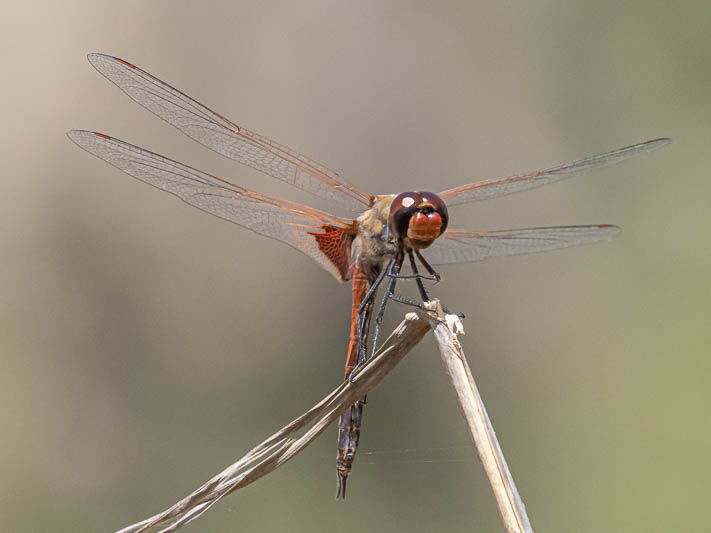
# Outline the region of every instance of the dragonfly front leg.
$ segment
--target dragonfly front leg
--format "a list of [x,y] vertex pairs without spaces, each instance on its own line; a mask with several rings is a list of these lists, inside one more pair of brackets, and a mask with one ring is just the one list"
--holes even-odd
[[392,294],[390,298],[392,301],[423,310],[427,310],[426,306],[422,303],[416,302],[409,299],[396,294]]
[[[424,284],[419,274],[414,256],[412,250],[408,250],[408,256],[411,266],[413,272],[416,277],[416,282],[421,296],[424,302],[429,301],[429,297],[425,289]],[[430,266],[428,264],[426,268]]]
[[403,280],[418,279],[430,281],[434,281],[436,283],[440,281],[440,277],[431,277],[425,276],[421,274],[398,274],[396,277],[393,273],[393,276]]
[[[419,250],[416,250],[415,253],[417,257],[428,272],[435,280],[435,283],[437,283],[441,280],[440,276],[433,268],[425,259],[422,255]],[[410,258],[413,268],[416,273],[415,261],[411,254]],[[463,313],[456,313],[460,319],[464,319],[465,317]],[[443,306],[443,310],[446,314],[450,314],[449,310]],[[418,280],[420,286],[422,281]]]
[[434,278],[435,283],[439,283],[441,281],[441,277],[425,259],[419,250],[416,250],[415,253],[417,257],[430,275]]

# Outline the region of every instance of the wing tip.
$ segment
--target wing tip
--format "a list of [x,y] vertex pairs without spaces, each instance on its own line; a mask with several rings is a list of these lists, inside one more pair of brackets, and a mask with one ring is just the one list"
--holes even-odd
[[87,54],[87,59],[91,65],[103,74],[105,65],[111,63],[118,63],[123,66],[127,67],[131,69],[136,69],[136,66],[120,58],[111,55],[100,53],[95,52]]
[[67,130],[66,134],[69,139],[77,145],[85,149],[90,145],[91,145],[94,137],[98,137],[104,140],[111,141],[116,140],[108,135],[93,131],[76,129]]
[[597,226],[597,229],[601,231],[602,236],[608,240],[610,240],[614,238],[620,234],[622,230],[622,228],[616,225],[610,224],[601,224]]
[[88,130],[78,129],[71,129],[66,132],[67,136],[71,138],[83,136],[88,135],[93,135],[100,136],[105,138],[109,137],[104,134],[97,132]]
[[668,145],[672,142],[672,138],[668,137],[661,137],[646,141],[642,144],[649,147],[649,149],[656,149],[661,148]]
[[115,59],[114,57],[106,54],[96,52],[92,52],[87,54],[87,60],[93,65],[100,61],[108,59]]
[[66,133],[67,137],[73,142],[78,144],[78,142],[86,133],[90,133],[85,130],[73,129],[66,131]]

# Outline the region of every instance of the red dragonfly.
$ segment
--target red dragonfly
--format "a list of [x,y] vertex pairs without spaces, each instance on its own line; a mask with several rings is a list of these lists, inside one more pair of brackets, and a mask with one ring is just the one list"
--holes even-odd
[[[337,202],[348,217],[335,216],[324,211],[243,188],[226,180],[101,133],[72,129],[67,136],[80,147],[134,177],[163,190],[204,211],[290,245],[309,256],[340,282],[352,281],[351,329],[345,368],[346,378],[365,360],[370,320],[378,287],[387,279],[385,294],[377,311],[374,346],[388,299],[400,299],[393,293],[398,279],[414,278],[423,301],[429,300],[423,280],[440,280],[432,265],[474,262],[494,257],[546,251],[609,239],[619,232],[619,228],[609,224],[545,227],[491,231],[473,231],[448,228],[448,207],[494,198],[564,180],[654,150],[669,143],[669,138],[656,139],[556,166],[548,169],[480,181],[440,192],[406,192],[399,194],[372,195],[355,188],[331,170],[285,146],[238,125],[143,70],[117,57],[92,53],[87,58],[96,69],[138,103],[201,144],[225,156],[320,197]],[[351,406],[339,419],[337,463],[338,497],[345,497],[346,481],[356,456],[364,399]],[[413,274],[400,274],[405,257]],[[429,276],[419,274],[417,262],[423,266]]]

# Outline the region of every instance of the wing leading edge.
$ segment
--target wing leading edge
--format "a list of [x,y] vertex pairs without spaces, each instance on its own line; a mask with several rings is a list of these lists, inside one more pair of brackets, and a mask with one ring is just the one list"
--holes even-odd
[[340,203],[352,211],[361,211],[372,204],[373,197],[351,186],[336,173],[311,159],[287,147],[238,125],[145,71],[121,59],[108,55],[93,53],[88,55],[89,62],[104,76],[116,85],[133,100],[178,129],[192,139],[220,154],[320,197]]
[[569,162],[543,170],[539,170],[511,176],[484,180],[446,190],[439,193],[440,197],[445,200],[448,207],[475,201],[497,198],[506,195],[528,190],[579,176],[593,170],[624,161],[630,158],[651,152],[667,145],[672,141],[668,138],[660,138],[643,142],[615,150]]
[[449,230],[430,247],[422,251],[426,259],[433,264],[439,265],[446,264],[474,262],[496,257],[543,252],[574,246],[594,243],[611,239],[620,232],[620,228],[614,225],[604,224],[602,225],[585,225],[530,228],[479,232],[462,230]]
[[346,281],[350,251],[350,244],[355,233],[355,226],[353,220],[336,217],[319,210],[252,191],[160,155],[103,134],[84,130],[72,130],[67,134],[70,139],[83,149],[135,178],[176,196],[185,202],[206,212],[244,227],[262,235],[284,242],[308,255],[340,281]]

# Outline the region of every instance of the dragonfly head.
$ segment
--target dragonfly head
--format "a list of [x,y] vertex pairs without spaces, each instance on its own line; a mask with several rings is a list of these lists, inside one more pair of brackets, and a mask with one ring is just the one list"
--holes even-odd
[[444,201],[434,193],[428,192],[406,192],[398,195],[391,204],[389,218],[389,226],[393,234],[397,239],[402,241],[409,247],[416,250],[428,247],[445,231],[448,223],[448,212]]

